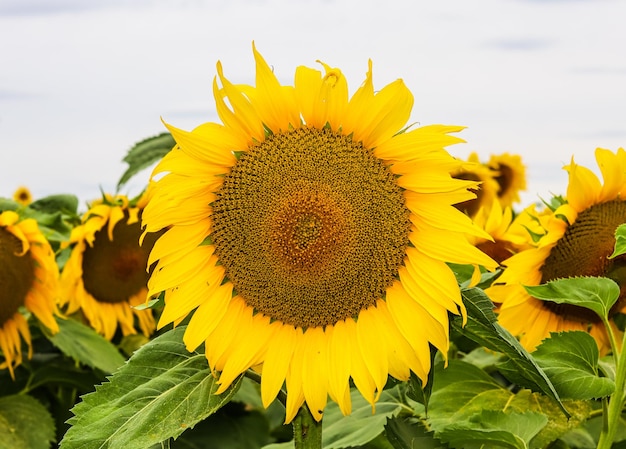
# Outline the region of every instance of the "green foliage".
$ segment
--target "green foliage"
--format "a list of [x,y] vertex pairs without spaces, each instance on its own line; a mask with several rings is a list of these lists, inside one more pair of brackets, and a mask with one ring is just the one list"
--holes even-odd
[[406,417],[394,417],[388,419],[385,428],[386,435],[388,440],[392,445],[394,449],[440,449],[445,447],[441,442],[434,438],[433,433],[428,431],[424,425],[418,419]]
[[[590,412],[587,403],[570,401],[565,404],[571,415],[569,419],[563,414],[557,402],[541,394],[525,390],[514,392],[481,369],[464,361],[452,360],[446,368],[442,362],[435,367],[435,382],[428,419],[429,429],[433,430],[437,439],[446,434],[445,440],[451,443],[460,445],[459,440],[450,440],[450,434],[463,428],[467,430],[475,427],[478,433],[462,432],[467,443],[484,443],[485,433],[489,433],[490,444],[494,445],[498,435],[502,437],[503,447],[518,447],[511,445],[513,440],[518,444],[532,442],[529,447],[537,448],[544,447],[581,423]],[[547,418],[532,436],[516,432],[500,414],[522,414],[532,412]],[[491,415],[483,413],[486,411],[499,412]],[[534,424],[540,421],[535,418],[529,418]]]
[[54,422],[49,412],[43,405],[33,398],[27,395],[13,395],[0,397],[0,449],[48,449],[55,438],[55,429]]
[[560,304],[568,304],[589,309],[596,313],[601,318],[606,319],[612,306],[613,306],[619,297],[620,293],[620,288],[617,283],[610,279],[601,277],[577,277],[573,278],[558,279],[538,286],[529,286],[525,287],[528,293],[535,298],[542,300],[550,301]]
[[[356,447],[367,444],[383,433],[388,418],[397,415],[406,407],[403,403],[400,387],[383,390],[374,410],[356,389],[351,390],[352,412],[348,417],[343,415],[336,403],[330,402],[325,409],[323,420],[322,449],[339,449]],[[293,441],[287,443],[266,445],[263,449],[288,449],[294,447]]]
[[516,373],[516,377],[522,386],[541,392],[557,402],[563,410],[567,414],[554,387],[549,379],[532,357],[510,333],[497,322],[497,318],[493,311],[493,304],[483,291],[477,288],[462,290],[463,299],[468,313],[467,325],[463,326],[461,318],[457,316],[451,321],[451,325],[456,331],[486,348],[508,356],[507,365]]
[[571,331],[573,332],[554,333],[539,346],[533,354],[535,359],[552,381],[559,395],[563,398],[584,400],[609,396],[615,389],[615,384],[611,379],[598,376],[598,361],[599,355],[597,345],[590,335],[581,331]]
[[193,428],[196,424],[215,412],[228,402],[240,384],[237,380],[224,394],[216,395],[217,381],[210,371],[204,355],[198,352],[188,353],[181,340],[186,327],[181,326],[158,337],[138,350],[125,365],[114,374],[109,381],[96,388],[96,392],[85,395],[82,401],[72,409],[75,417],[70,420],[71,427],[61,442],[61,449],[80,448],[107,448],[142,449],[178,436],[187,428]]
[[[65,354],[71,357],[78,362],[100,370],[106,373],[111,373],[124,364],[124,358],[113,344],[97,333],[93,329],[82,324],[75,320],[69,319],[57,319],[60,331],[53,335],[48,336],[50,341]],[[42,328],[43,332],[48,332],[47,329]]]
[[528,449],[532,438],[547,424],[547,416],[535,412],[515,413],[505,413],[501,411],[484,410],[472,417],[469,421],[456,423],[447,427],[439,433],[439,438],[453,448],[468,449],[473,447],[478,448],[486,446],[496,448]]
[[131,148],[123,159],[129,166],[123,174],[118,182],[117,187],[118,191],[122,187],[136,174],[140,171],[158,161],[170,151],[176,144],[170,133],[162,133],[156,136],[144,139],[136,144]]

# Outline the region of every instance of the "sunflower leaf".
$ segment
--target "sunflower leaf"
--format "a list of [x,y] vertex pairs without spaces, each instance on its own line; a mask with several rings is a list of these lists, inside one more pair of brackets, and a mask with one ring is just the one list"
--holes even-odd
[[1,438],[0,447],[16,449],[48,449],[55,438],[55,427],[53,418],[45,407],[35,399],[27,395],[13,395],[0,398],[0,432]]
[[385,426],[385,430],[389,443],[396,449],[439,449],[445,447],[436,439],[435,439],[432,432],[427,431],[423,424],[413,418],[406,418],[394,417],[387,419],[387,423]]
[[56,319],[60,331],[51,336],[48,331],[42,327],[42,329],[54,346],[61,350],[61,352],[79,362],[107,373],[111,373],[124,364],[124,358],[113,344],[97,333],[91,328],[84,325],[73,319]]
[[118,182],[117,188],[118,190],[136,174],[143,169],[158,161],[170,151],[176,144],[171,134],[166,132],[152,137],[147,138],[137,143],[131,148],[123,159],[129,166],[123,174]]
[[209,367],[204,355],[196,351],[191,353],[186,350],[182,339],[186,326],[180,326],[159,336],[141,348],[105,383],[97,387],[95,392],[86,395],[72,410],[75,416],[67,422],[72,425],[61,442],[61,449],[119,448],[132,449],[142,449],[178,436],[187,428],[191,428],[229,402],[239,385],[241,377],[221,395],[215,394],[218,384]]
[[570,331],[572,332],[551,333],[550,338],[546,339],[541,343],[533,354],[534,358],[550,378],[559,394],[563,398],[583,400],[587,399],[595,399],[611,395],[616,387],[611,379],[598,376],[598,365],[599,353],[597,345],[593,337],[583,331]]
[[615,236],[616,240],[614,251],[609,257],[610,260],[626,253],[626,224],[621,224],[623,225],[618,226],[615,232]]
[[496,447],[518,449],[528,449],[530,445],[530,440],[538,434],[548,422],[548,418],[544,415],[536,412],[514,413],[506,413],[502,411],[484,410],[469,420],[451,425],[447,427],[437,435],[441,440],[447,443],[452,448],[480,447],[481,444],[490,447]]
[[547,416],[547,424],[532,438],[531,447],[546,447],[562,435],[579,425],[588,418],[591,407],[589,401],[567,401],[566,406],[571,415],[566,417],[560,405],[552,399],[542,394],[523,389],[515,393],[500,383],[484,370],[465,361],[452,359],[446,368],[442,361],[434,367],[435,373],[433,391],[428,419],[429,428],[435,432],[435,437],[439,438],[439,433],[459,423],[479,421],[486,416],[481,414],[486,410],[509,413],[519,413],[533,412]]
[[526,291],[532,296],[540,300],[549,301],[559,304],[567,304],[590,309],[603,319],[607,319],[610,310],[619,297],[620,289],[616,282],[610,279],[601,277],[577,277],[569,278],[557,279],[541,285],[535,286],[525,286]]
[[568,414],[550,380],[533,358],[510,333],[497,322],[497,318],[493,310],[493,304],[484,292],[480,288],[462,289],[462,295],[468,314],[467,324],[463,327],[461,317],[455,317],[451,322],[452,327],[458,332],[475,342],[488,349],[502,353],[508,356],[507,364],[513,367],[520,385],[542,393],[556,401],[567,416]]

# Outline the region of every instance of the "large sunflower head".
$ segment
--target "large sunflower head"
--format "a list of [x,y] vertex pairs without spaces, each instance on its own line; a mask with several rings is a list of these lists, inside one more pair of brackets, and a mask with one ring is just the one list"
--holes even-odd
[[375,92],[370,63],[364,84],[350,97],[342,71],[322,63],[323,72],[307,67],[297,67],[294,86],[281,85],[261,55],[254,49],[256,85],[232,85],[218,62],[214,93],[221,123],[205,123],[189,133],[168,125],[178,145],[155,167],[150,200],[142,217],[148,233],[168,229],[155,245],[148,261],[157,263],[149,282],[151,295],[165,290],[165,306],[159,324],[177,323],[193,311],[184,339],[190,351],[204,342],[208,363],[219,375],[220,393],[238,376],[252,366],[262,370],[261,393],[267,407],[285,383],[287,392],[286,422],[290,421],[304,402],[319,421],[329,395],[346,414],[350,412],[349,379],[373,405],[390,375],[405,380],[413,370],[425,383],[430,366],[430,344],[444,352],[448,349],[448,312],[465,314],[455,277],[445,262],[479,264],[494,268],[496,263],[469,243],[465,234],[486,235],[452,204],[471,199],[476,182],[453,179],[449,174],[461,165],[442,148],[461,140],[451,135],[462,127],[437,125],[405,130],[414,98],[400,79]]
[[137,204],[132,205],[124,195],[105,195],[102,199],[91,203],[88,211],[84,214],[81,224],[73,229],[69,240],[64,246],[74,245],[61,274],[62,299],[61,303],[69,314],[81,311],[91,326],[108,339],[112,339],[119,326],[123,335],[136,334],[136,325],[146,337],[153,332],[156,326],[152,311],[148,310],[138,310],[133,307],[145,303],[148,298],[147,289],[147,259],[158,234],[147,234],[140,245],[141,230],[140,219],[141,209]]
[[475,194],[473,198],[456,204],[457,208],[471,217],[477,216],[483,208],[490,209],[492,204],[498,197],[499,185],[495,177],[496,174],[487,166],[480,162],[478,154],[473,151],[464,163],[453,170],[451,174],[455,179],[466,180],[477,182],[476,186],[469,189]]
[[0,369],[8,368],[13,377],[14,368],[22,362],[22,340],[28,345],[30,358],[32,350],[30,333],[25,313],[31,313],[54,334],[59,330],[54,316],[57,312],[56,304],[58,293],[58,268],[53,251],[34,219],[22,219],[15,211],[5,211],[0,213],[0,286],[0,348],[3,359],[0,363]]
[[552,332],[568,330],[585,330],[594,336],[602,352],[608,351],[609,347],[606,332],[598,317],[586,309],[569,305],[562,305],[541,301],[530,296],[523,287],[542,284],[556,279],[580,276],[599,276],[611,278],[619,284],[622,293],[612,312],[626,311],[626,257],[607,258],[614,250],[616,228],[626,220],[626,152],[620,148],[616,153],[603,149],[596,149],[596,157],[603,179],[603,184],[590,169],[578,165],[572,161],[566,168],[569,173],[569,179],[566,202],[549,214],[537,214],[534,221],[541,224],[542,231],[531,233],[538,242],[534,248],[520,252],[504,262],[507,268],[494,286],[486,291],[495,302],[502,303],[499,315],[500,322],[513,333],[521,336],[522,345],[532,350]]
[[496,182],[498,183],[498,190],[497,197],[504,208],[520,201],[520,192],[526,191],[526,168],[520,155],[515,155],[508,153],[492,154],[487,165],[494,173]]

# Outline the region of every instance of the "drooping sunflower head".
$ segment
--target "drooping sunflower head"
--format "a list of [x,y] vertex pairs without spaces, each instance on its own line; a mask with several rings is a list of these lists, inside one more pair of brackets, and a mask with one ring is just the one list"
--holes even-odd
[[456,204],[457,208],[471,217],[475,217],[484,208],[490,209],[492,204],[498,197],[499,185],[495,177],[495,173],[479,160],[478,154],[474,152],[469,155],[466,162],[451,172],[454,179],[467,180],[477,182],[476,186],[469,189],[475,194],[474,198]]
[[575,164],[573,160],[566,168],[569,173],[569,179],[566,202],[548,215],[537,216],[537,222],[542,224],[543,234],[534,233],[534,238],[540,237],[536,247],[522,252],[503,262],[507,267],[497,284],[486,291],[495,301],[501,303],[500,322],[513,333],[522,336],[522,343],[531,350],[552,332],[567,330],[588,330],[596,340],[603,354],[610,349],[605,331],[599,318],[586,309],[569,305],[559,305],[534,299],[523,289],[523,285],[537,285],[557,279],[581,276],[598,276],[611,278],[619,284],[622,294],[611,312],[626,311],[626,258],[622,256],[609,260],[615,245],[615,229],[626,221],[626,153],[622,148],[614,153],[608,150],[596,149],[596,159],[603,177],[603,184],[590,169]]
[[178,323],[193,311],[184,338],[190,351],[204,342],[208,363],[219,375],[220,393],[238,376],[251,367],[262,367],[262,400],[267,406],[286,383],[288,422],[305,401],[318,421],[329,396],[348,414],[350,410],[349,379],[373,405],[390,375],[405,380],[413,370],[425,382],[430,366],[430,344],[446,353],[448,346],[448,312],[465,314],[455,277],[445,262],[480,264],[494,269],[496,263],[469,243],[467,234],[486,235],[452,204],[471,199],[476,182],[453,179],[449,174],[460,166],[443,148],[461,140],[449,134],[463,128],[440,125],[404,130],[414,99],[400,79],[375,93],[370,64],[364,84],[350,98],[346,81],[340,70],[322,63],[325,72],[302,66],[296,70],[294,87],[281,85],[255,48],[256,85],[232,85],[218,62],[214,91],[220,123],[206,123],[188,133],[167,124],[178,145],[156,166],[151,184],[151,197],[142,217],[148,233],[168,229],[156,243],[148,261],[157,263],[149,281],[150,295],[165,291],[165,306],[159,324]]
[[13,199],[18,203],[25,206],[30,204],[33,200],[32,195],[29,189],[24,186],[19,186],[13,194]]
[[3,359],[0,363],[0,369],[8,368],[12,376],[15,368],[22,362],[22,340],[28,345],[30,358],[32,349],[31,344],[31,336],[26,316],[23,312],[31,313],[54,334],[59,330],[54,316],[57,312],[56,303],[58,296],[58,269],[53,251],[34,219],[22,219],[15,211],[5,211],[0,213],[0,295],[0,348]]
[[498,191],[497,196],[503,207],[508,207],[520,201],[520,192],[526,191],[526,168],[520,155],[515,155],[508,153],[492,154],[487,165],[494,172],[495,179],[498,184]]
[[105,195],[102,200],[94,201],[82,219],[82,223],[73,229],[69,241],[65,243],[65,247],[73,245],[69,258],[61,272],[62,303],[68,314],[80,311],[92,327],[108,339],[112,339],[119,326],[123,335],[135,334],[137,326],[147,337],[156,327],[152,311],[148,310],[138,310],[133,308],[147,301],[148,255],[159,234],[147,234],[140,245],[141,230],[140,219],[141,209],[135,205],[131,205],[126,197],[121,195],[114,196]]

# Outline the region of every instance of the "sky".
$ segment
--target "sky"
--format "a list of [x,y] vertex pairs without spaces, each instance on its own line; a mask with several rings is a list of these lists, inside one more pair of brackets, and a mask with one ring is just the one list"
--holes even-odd
[[[101,191],[112,193],[127,165],[122,160],[134,143],[165,131],[161,120],[189,130],[206,121],[218,121],[211,89],[218,59],[222,62],[226,76],[235,83],[254,84],[253,40],[282,83],[292,84],[296,66],[320,67],[317,59],[343,70],[352,93],[364,80],[368,59],[372,59],[375,89],[402,78],[415,97],[411,121],[421,125],[441,123],[468,127],[458,135],[467,142],[447,148],[450,153],[463,159],[475,151],[484,162],[493,154],[519,154],[527,168],[528,190],[522,194],[522,204],[565,193],[568,178],[562,167],[572,159],[595,170],[594,149],[600,147],[616,150],[626,146],[626,26],[626,1],[616,0],[451,0],[441,1],[309,0],[0,0],[0,196],[10,197],[21,184],[29,188],[35,198],[58,193],[75,193],[83,204],[99,197]],[[150,172],[145,169],[120,191],[133,197],[142,190]]]

